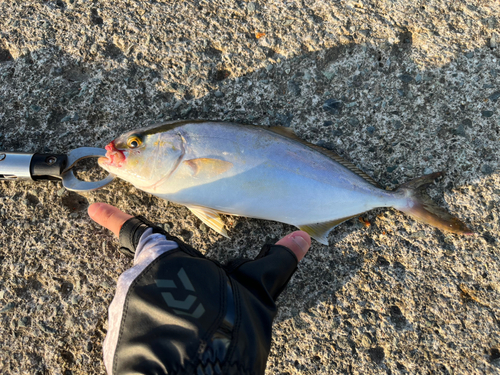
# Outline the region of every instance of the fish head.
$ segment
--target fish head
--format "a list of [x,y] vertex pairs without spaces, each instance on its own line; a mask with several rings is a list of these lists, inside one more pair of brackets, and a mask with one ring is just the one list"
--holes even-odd
[[110,173],[122,179],[131,183],[139,188],[146,189],[162,179],[172,171],[178,163],[179,158],[183,155],[182,139],[177,135],[170,132],[151,133],[144,130],[134,130],[121,135],[106,146],[106,156],[98,159],[98,164]]

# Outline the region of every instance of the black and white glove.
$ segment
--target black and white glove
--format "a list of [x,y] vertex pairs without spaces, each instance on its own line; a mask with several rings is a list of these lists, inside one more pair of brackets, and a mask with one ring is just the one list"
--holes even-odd
[[126,221],[121,228],[119,237],[122,252],[135,258],[133,267],[120,276],[115,297],[109,311],[110,319],[108,333],[104,347],[105,364],[110,374],[194,374],[198,375],[221,374],[264,374],[271,343],[271,326],[277,311],[275,302],[297,268],[298,258],[288,247],[277,245],[265,245],[255,259],[237,259],[226,265],[207,259],[200,252],[141,217],[135,217]]

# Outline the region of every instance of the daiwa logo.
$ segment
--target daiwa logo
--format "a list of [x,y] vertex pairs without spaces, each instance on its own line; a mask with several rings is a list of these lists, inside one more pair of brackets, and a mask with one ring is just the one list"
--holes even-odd
[[[167,292],[161,292],[162,295],[167,305],[172,308],[177,315],[186,315],[198,319],[204,314],[205,310],[201,302],[199,303],[195,310],[191,313],[188,312],[196,301],[197,299],[196,295],[189,294],[184,300],[180,299],[179,300],[175,299],[171,293]],[[181,267],[177,275],[183,287],[187,291],[196,292],[184,269]],[[178,287],[174,281],[175,280],[161,279],[155,281],[158,288],[162,288],[177,289]]]

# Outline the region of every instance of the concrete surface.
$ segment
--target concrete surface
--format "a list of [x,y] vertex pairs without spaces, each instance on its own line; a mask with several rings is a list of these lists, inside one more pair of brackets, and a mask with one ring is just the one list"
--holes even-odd
[[[428,172],[443,170],[448,174],[429,191],[434,199],[464,221],[477,233],[469,237],[450,235],[415,221],[394,210],[378,210],[362,215],[368,226],[355,219],[339,226],[330,236],[330,247],[315,243],[282,297],[266,374],[492,374],[500,372],[500,264],[499,260],[500,150],[500,6],[498,1],[438,0],[411,2],[397,0],[321,1],[162,1],[13,0],[0,2],[0,150],[66,152],[78,146],[103,146],[123,131],[168,119],[221,119],[251,124],[291,126],[302,139],[334,149],[389,188]],[[88,219],[86,209],[93,201],[104,201],[159,223],[219,261],[236,256],[254,256],[262,243],[275,240],[294,229],[287,225],[227,216],[231,239],[225,239],[204,227],[188,210],[141,193],[122,181],[97,192],[79,195],[65,191],[55,182],[24,183],[0,182],[0,373],[5,374],[104,374],[101,347],[117,276],[131,265],[117,250],[116,239]],[[98,171],[87,163],[80,174],[93,179]]]

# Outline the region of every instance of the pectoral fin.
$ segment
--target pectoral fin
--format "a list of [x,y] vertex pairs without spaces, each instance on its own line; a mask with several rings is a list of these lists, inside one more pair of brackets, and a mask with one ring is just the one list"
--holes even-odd
[[229,238],[225,229],[225,225],[220,217],[218,212],[214,210],[204,207],[198,207],[192,206],[194,207],[188,207],[194,215],[195,215],[204,223],[218,233],[227,238]]
[[232,168],[233,164],[230,162],[218,159],[210,158],[197,158],[193,159],[187,160],[183,162],[189,169],[191,173],[192,177],[201,178],[211,178],[218,175],[223,173]]
[[305,225],[298,226],[299,229],[304,231],[317,241],[325,245],[328,245],[328,235],[331,230],[335,227],[341,223],[354,217],[359,216],[357,215],[348,217],[334,220],[320,223],[309,224]]

